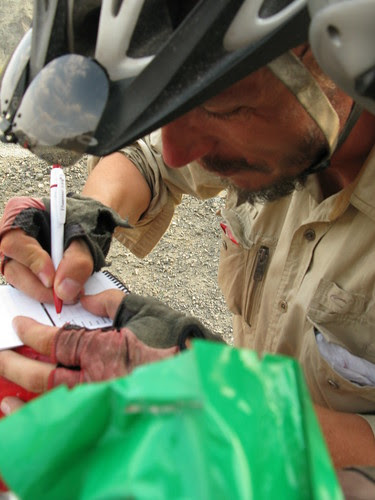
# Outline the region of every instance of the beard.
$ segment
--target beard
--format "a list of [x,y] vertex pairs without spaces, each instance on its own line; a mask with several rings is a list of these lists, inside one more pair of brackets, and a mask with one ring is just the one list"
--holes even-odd
[[256,203],[266,203],[275,201],[290,195],[293,192],[298,189],[303,189],[309,174],[305,171],[296,176],[282,179],[271,186],[255,191],[251,191],[240,188],[232,183],[228,182],[228,189],[235,191],[237,195],[237,205],[241,205],[243,203],[248,202],[254,205]]
[[[272,202],[289,195],[297,189],[302,189],[305,185],[307,178],[310,174],[315,173],[313,166],[319,164],[327,155],[325,144],[317,148],[311,140],[310,145],[305,144],[305,149],[303,153],[297,154],[292,158],[286,159],[286,170],[298,166],[301,171],[295,175],[285,175],[271,185],[255,190],[250,190],[241,188],[228,180],[223,180],[223,184],[229,189],[237,193],[238,205],[248,201],[250,204]],[[244,172],[249,172],[271,173],[271,170],[267,164],[250,164],[245,159],[241,159],[228,161],[216,156],[206,156],[201,159],[201,164],[204,169],[217,174],[226,174]]]

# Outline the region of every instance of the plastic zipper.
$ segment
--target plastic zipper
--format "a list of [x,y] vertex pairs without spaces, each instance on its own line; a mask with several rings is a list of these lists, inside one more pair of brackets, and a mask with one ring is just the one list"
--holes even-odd
[[260,284],[263,280],[267,267],[269,259],[269,248],[265,246],[262,246],[258,249],[255,261],[255,265],[253,274],[252,278],[254,282],[248,302],[250,310],[249,319],[249,325],[252,326],[253,318],[258,309],[258,304],[260,296],[261,288]]

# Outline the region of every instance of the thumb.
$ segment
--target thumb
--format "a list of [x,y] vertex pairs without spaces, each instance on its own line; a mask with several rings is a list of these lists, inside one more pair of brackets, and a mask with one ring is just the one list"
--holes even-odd
[[25,404],[22,400],[16,397],[10,396],[3,398],[0,404],[0,409],[4,415],[8,416],[9,415],[21,407]]
[[62,259],[56,273],[54,284],[54,289],[57,296],[65,302],[70,303],[76,302],[83,291],[85,283],[92,273],[93,269],[93,259],[90,251],[85,242],[81,238],[73,241],[65,251]]
[[123,291],[112,289],[111,290],[107,290],[95,295],[90,295],[82,296],[80,300],[84,308],[90,312],[99,316],[104,316],[113,319],[120,304],[125,295]]

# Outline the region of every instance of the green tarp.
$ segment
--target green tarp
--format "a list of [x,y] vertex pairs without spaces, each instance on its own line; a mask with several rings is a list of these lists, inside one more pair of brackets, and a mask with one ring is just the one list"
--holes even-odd
[[323,440],[299,366],[294,360],[280,356],[267,356],[260,360],[253,351],[196,340],[192,349],[167,360],[138,368],[128,377],[107,382],[79,386],[72,390],[60,387],[33,401],[11,416],[0,421],[0,474],[13,492],[25,500],[90,499],[223,499],[288,500],[299,499],[334,500],[343,498]]

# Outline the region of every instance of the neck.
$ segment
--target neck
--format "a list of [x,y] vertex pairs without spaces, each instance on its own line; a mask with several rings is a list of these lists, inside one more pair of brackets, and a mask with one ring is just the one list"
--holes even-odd
[[335,152],[331,159],[331,165],[327,170],[319,174],[319,178],[324,197],[327,197],[339,191],[354,181],[362,167],[365,160],[375,143],[375,116],[366,111],[364,111],[346,140],[337,152]]

